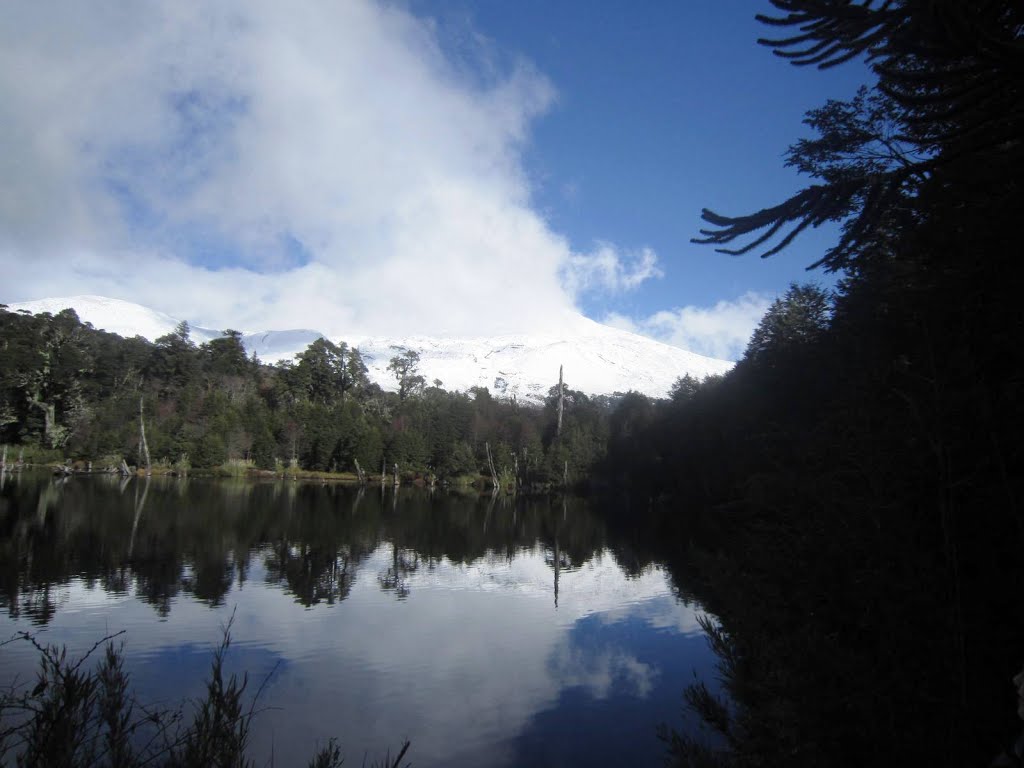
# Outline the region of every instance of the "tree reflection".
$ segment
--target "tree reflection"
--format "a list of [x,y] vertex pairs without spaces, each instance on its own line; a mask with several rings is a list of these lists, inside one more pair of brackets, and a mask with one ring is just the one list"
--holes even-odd
[[329,548],[285,541],[274,544],[265,559],[266,579],[268,583],[284,583],[300,604],[309,607],[324,602],[330,606],[347,598],[352,588],[355,568],[349,553]]
[[[387,489],[380,495],[360,489],[290,482],[248,483],[158,478],[72,477],[65,482],[25,473],[7,483],[0,496],[0,604],[13,619],[23,615],[39,625],[49,623],[60,609],[59,588],[78,578],[111,594],[133,594],[163,616],[169,615],[177,598],[184,594],[214,607],[224,604],[257,566],[265,583],[278,585],[304,606],[334,605],[348,598],[363,562],[383,547],[390,561],[375,574],[377,586],[403,600],[410,596],[412,575],[443,561],[464,566],[496,555],[510,562],[521,552],[542,548],[554,579],[610,548],[617,537],[610,537],[604,519],[578,498],[533,499],[421,492],[417,489]],[[623,546],[634,574],[651,558],[635,543]]]
[[384,591],[393,591],[398,599],[405,599],[410,593],[410,588],[408,584],[408,577],[419,569],[420,562],[418,553],[413,550],[400,550],[396,545],[392,544],[392,556],[391,565],[382,573],[378,575],[378,583]]

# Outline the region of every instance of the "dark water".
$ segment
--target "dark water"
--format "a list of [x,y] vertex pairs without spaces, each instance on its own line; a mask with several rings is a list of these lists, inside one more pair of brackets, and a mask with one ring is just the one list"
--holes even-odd
[[[695,619],[699,609],[678,599],[663,567],[645,557],[634,541],[618,540],[584,501],[517,501],[417,490],[356,489],[289,482],[260,483],[170,479],[122,481],[113,477],[74,477],[65,481],[25,474],[5,477],[0,501],[0,640],[26,629],[79,653],[107,634],[122,630],[128,666],[143,701],[169,704],[198,694],[223,627],[234,613],[229,666],[258,681],[269,675],[251,747],[258,764],[305,765],[315,746],[336,735],[353,765],[410,739],[412,765],[658,765],[663,752],[654,730],[661,721],[681,728],[682,689],[696,675],[708,678],[713,659]],[[36,658],[26,642],[0,647],[0,684],[32,679]]]

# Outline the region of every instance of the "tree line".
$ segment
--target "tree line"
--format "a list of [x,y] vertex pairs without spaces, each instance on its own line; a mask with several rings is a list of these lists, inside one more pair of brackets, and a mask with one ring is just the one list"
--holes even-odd
[[835,290],[796,284],[770,307],[738,365],[721,380],[681,382],[670,400],[654,406],[632,398],[628,418],[637,428],[621,445],[608,447],[621,483],[652,504],[652,523],[681,585],[687,585],[716,617],[707,624],[729,700],[719,700],[699,683],[685,697],[723,737],[718,744],[665,730],[674,764],[696,766],[1019,765],[1024,747],[1013,678],[1024,662],[1024,511],[1024,316],[1019,295],[1020,213],[1024,210],[1023,7],[1019,2],[771,0],[777,13],[760,17],[770,30],[764,45],[798,66],[828,68],[859,57],[868,61],[876,81],[847,100],[832,100],[807,114],[808,136],[792,144],[786,161],[813,181],[781,204],[739,217],[704,211],[706,226],[698,240],[732,254],[773,255],[811,226],[837,221],[842,235],[815,263],[838,276]]
[[560,383],[552,387],[541,408],[495,397],[484,387],[465,392],[446,391],[439,380],[427,384],[416,351],[397,348],[387,367],[395,379],[396,392],[386,391],[370,380],[359,349],[319,338],[292,360],[269,366],[247,355],[237,330],[197,346],[190,338],[186,322],[153,343],[141,337],[125,338],[83,324],[73,310],[35,315],[0,308],[0,442],[14,455],[94,462],[94,466],[147,463],[144,447],[158,470],[183,472],[199,468],[216,468],[391,473],[397,463],[401,472],[439,481],[475,480],[481,474],[507,489],[580,483],[604,448],[612,397],[592,398]]

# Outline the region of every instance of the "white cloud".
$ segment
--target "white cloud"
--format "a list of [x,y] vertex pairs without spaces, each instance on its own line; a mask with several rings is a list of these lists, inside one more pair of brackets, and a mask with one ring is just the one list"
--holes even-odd
[[533,210],[521,156],[531,124],[556,98],[551,82],[523,62],[499,71],[482,41],[472,62],[448,60],[432,24],[394,6],[363,0],[285,4],[271,0],[181,1],[161,4],[111,0],[85,4],[67,0],[53,4],[22,3],[6,9],[0,25],[0,252],[5,302],[84,292],[130,299],[213,328],[315,327],[328,333],[497,332],[550,324],[585,291],[623,291],[660,274],[652,250],[623,258],[612,244],[580,256]]
[[612,294],[632,290],[647,280],[662,277],[663,273],[658,266],[658,257],[652,249],[644,248],[636,253],[628,254],[624,257],[613,245],[606,243],[599,243],[594,251],[588,254],[572,254],[566,262],[563,274],[566,286],[574,295],[589,291],[600,291]]
[[635,656],[620,649],[604,649],[596,652],[592,649],[577,647],[565,642],[555,652],[552,661],[553,672],[557,680],[565,687],[581,687],[597,700],[607,699],[613,692],[625,693],[641,699],[649,697],[659,673],[657,668],[639,661]]
[[771,297],[749,291],[733,301],[722,300],[709,307],[690,306],[657,312],[645,318],[635,319],[614,312],[603,319],[606,324],[628,331],[642,334],[687,350],[719,359],[736,360],[742,356],[751,335],[771,303]]

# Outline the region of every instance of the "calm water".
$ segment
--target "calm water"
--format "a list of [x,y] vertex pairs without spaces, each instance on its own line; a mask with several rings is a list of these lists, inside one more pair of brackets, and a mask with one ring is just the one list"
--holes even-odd
[[[0,499],[0,640],[25,629],[80,653],[105,635],[122,629],[128,666],[143,701],[172,703],[198,694],[223,627],[234,613],[229,666],[258,681],[270,674],[262,703],[272,708],[256,719],[252,753],[260,764],[305,765],[316,744],[338,736],[350,763],[358,765],[411,738],[410,761],[418,768],[439,765],[658,765],[663,752],[654,730],[660,721],[683,727],[681,691],[695,673],[707,678],[714,661],[695,619],[699,609],[678,599],[662,566],[647,561],[634,542],[617,540],[583,501],[513,501],[417,490],[356,489],[289,482],[261,483],[78,476],[65,481],[25,474],[5,477]],[[33,677],[36,657],[25,642],[0,647],[0,685]]]

